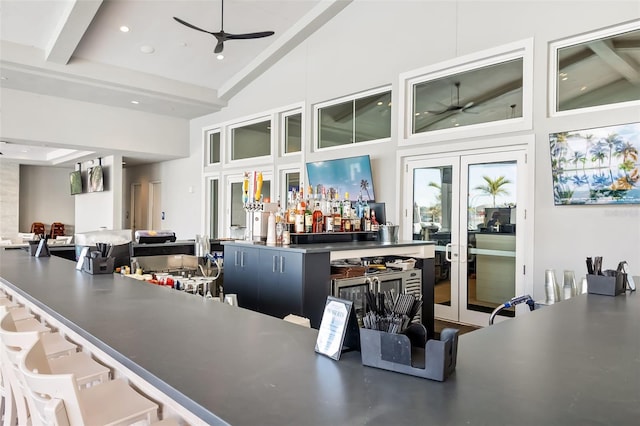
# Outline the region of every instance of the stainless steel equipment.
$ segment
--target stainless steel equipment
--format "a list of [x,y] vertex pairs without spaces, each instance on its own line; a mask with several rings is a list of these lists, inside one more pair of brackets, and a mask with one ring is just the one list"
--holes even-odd
[[247,209],[247,214],[246,218],[248,227],[252,235],[252,241],[266,241],[267,237],[267,233],[268,217],[271,212],[276,212],[278,207],[276,203],[253,203],[256,207],[253,209]]
[[152,230],[135,230],[135,241],[140,244],[145,243],[150,244],[154,243],[158,243],[175,242],[176,238],[175,232],[168,230],[162,230],[158,231]]
[[[362,276],[347,278],[339,278],[332,280],[332,295],[339,298],[353,301],[354,309],[359,322],[361,320],[366,310],[366,290],[376,293],[385,292],[390,292],[395,297],[400,294],[410,294],[417,298],[421,298],[421,289],[422,281],[421,272],[418,268],[404,271],[394,271],[388,270],[369,273]],[[421,313],[419,312],[414,319],[414,322],[421,322]]]

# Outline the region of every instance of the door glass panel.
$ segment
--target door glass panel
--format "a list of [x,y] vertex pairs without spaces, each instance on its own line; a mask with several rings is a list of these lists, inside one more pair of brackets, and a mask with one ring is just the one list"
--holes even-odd
[[[467,310],[490,313],[497,307],[515,296],[516,234],[516,187],[517,165],[515,161],[494,163],[472,164],[468,167],[467,232],[469,248],[467,262],[467,297],[466,304]],[[514,308],[501,310],[500,315],[515,316]]]
[[446,260],[445,252],[447,244],[451,244],[452,206],[452,166],[439,166],[441,167],[420,168],[414,169],[413,236],[413,240],[430,240],[435,242],[435,304],[451,306],[452,295],[451,290],[451,263]]
[[285,178],[285,189],[284,187],[285,195],[285,200],[286,198],[286,194],[288,194],[288,191],[291,191],[295,189],[297,191],[299,190],[300,182],[300,173],[298,172],[292,172],[290,173],[286,173]]

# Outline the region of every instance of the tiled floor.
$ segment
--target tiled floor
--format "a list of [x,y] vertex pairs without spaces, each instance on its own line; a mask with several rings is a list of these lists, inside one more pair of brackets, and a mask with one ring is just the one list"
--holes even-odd
[[445,328],[456,328],[460,331],[460,335],[471,332],[475,330],[482,328],[478,327],[469,325],[454,323],[436,319],[435,322],[435,330],[436,336],[439,336],[440,331]]

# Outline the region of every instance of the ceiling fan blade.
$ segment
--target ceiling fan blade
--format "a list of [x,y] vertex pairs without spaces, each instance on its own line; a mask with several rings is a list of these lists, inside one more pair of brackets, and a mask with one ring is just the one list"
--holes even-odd
[[225,34],[227,39],[251,39],[267,37],[272,35],[275,33],[272,31],[267,31],[263,32],[248,33],[242,34]]
[[208,34],[212,34],[213,35],[214,33],[200,28],[185,21],[179,18],[175,17],[172,18],[183,25],[184,25],[195,30],[203,32]]
[[220,39],[218,39],[218,41],[214,50],[214,54],[215,52],[217,54],[222,53],[224,46],[224,40]]

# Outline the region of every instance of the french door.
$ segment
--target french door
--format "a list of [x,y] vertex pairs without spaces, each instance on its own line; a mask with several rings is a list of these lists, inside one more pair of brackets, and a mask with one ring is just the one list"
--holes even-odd
[[[526,227],[522,226],[526,200],[524,188],[526,177],[525,150],[510,150],[475,152],[426,156],[406,160],[407,183],[405,197],[413,206],[413,238],[435,241],[435,316],[441,319],[483,326],[487,326],[491,312],[501,304],[524,291],[524,240]],[[515,309],[501,311],[501,317],[515,316]],[[411,218],[411,212],[407,211],[407,220]]]

